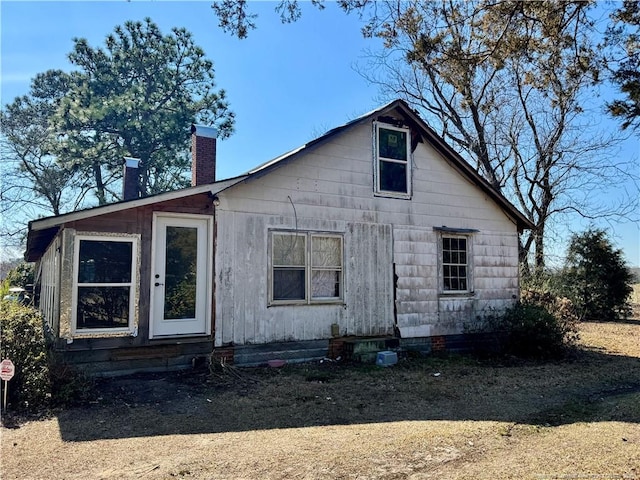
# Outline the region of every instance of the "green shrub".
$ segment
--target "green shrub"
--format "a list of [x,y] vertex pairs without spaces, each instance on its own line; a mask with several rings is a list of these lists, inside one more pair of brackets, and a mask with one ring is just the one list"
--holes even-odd
[[483,328],[484,332],[492,332],[493,341],[491,348],[494,353],[532,359],[542,359],[559,358],[565,355],[575,344],[578,339],[578,332],[577,328],[578,320],[571,304],[567,299],[559,299],[549,294],[541,294],[529,293],[525,299],[506,311],[501,315],[487,317]]
[[19,287],[26,288],[34,283],[34,274],[35,272],[33,263],[29,263],[23,262],[18,265],[12,269],[7,273],[6,279],[12,287]]
[[15,364],[15,376],[8,383],[8,402],[13,410],[20,411],[35,411],[48,405],[51,394],[47,350],[43,329],[43,321],[40,313],[32,307],[11,301],[0,301],[0,327],[2,334],[2,341],[0,347],[0,356],[4,359],[9,359]]
[[632,286],[633,276],[625,262],[623,252],[615,248],[604,230],[592,228],[581,234],[572,235],[563,272],[563,291],[565,296],[570,297],[581,313],[581,317],[588,320],[598,320],[605,321],[628,317],[631,313],[630,296],[633,290]]
[[0,347],[0,356],[11,360],[15,366],[15,374],[8,384],[8,403],[12,411],[31,413],[51,407],[63,407],[83,403],[93,395],[92,381],[64,362],[49,348],[45,339],[43,318],[35,308],[13,301],[0,300],[0,327],[2,334],[2,341]]
[[577,332],[578,328],[578,324],[581,319],[579,310],[573,302],[568,298],[557,295],[551,292],[532,289],[528,289],[521,292],[521,302],[526,305],[535,305],[543,308],[555,317],[558,322],[566,331],[568,337],[566,343],[573,345],[578,339]]

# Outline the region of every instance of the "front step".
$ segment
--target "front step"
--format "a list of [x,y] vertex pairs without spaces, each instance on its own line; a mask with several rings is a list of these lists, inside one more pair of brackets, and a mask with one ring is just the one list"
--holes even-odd
[[376,359],[377,353],[381,351],[397,351],[400,343],[399,339],[395,337],[372,337],[368,338],[354,337],[343,338],[337,341],[342,341],[344,358],[348,360],[357,361],[365,363],[375,363]]

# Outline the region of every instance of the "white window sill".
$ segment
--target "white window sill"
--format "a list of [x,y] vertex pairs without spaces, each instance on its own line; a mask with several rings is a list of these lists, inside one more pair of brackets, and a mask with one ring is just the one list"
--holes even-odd
[[376,191],[373,196],[385,198],[390,198],[406,200],[411,200],[411,194],[406,194],[398,192],[392,192]]
[[311,302],[292,302],[280,301],[272,302],[266,306],[269,308],[276,307],[298,307],[330,305],[342,306],[346,305],[342,299],[337,300],[315,300]]
[[438,295],[439,297],[448,298],[466,298],[475,297],[476,295],[475,291],[441,291]]

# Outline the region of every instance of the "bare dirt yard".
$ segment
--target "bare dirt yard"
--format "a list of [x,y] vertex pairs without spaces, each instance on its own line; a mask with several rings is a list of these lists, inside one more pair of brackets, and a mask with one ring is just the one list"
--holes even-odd
[[584,323],[581,328],[581,351],[564,361],[541,363],[514,360],[487,361],[465,356],[405,360],[388,369],[367,365],[340,365],[328,362],[286,366],[280,369],[252,368],[127,377],[100,382],[97,396],[91,405],[61,411],[42,419],[11,419],[1,430],[1,479],[463,479],[640,479],[640,319],[616,323]]

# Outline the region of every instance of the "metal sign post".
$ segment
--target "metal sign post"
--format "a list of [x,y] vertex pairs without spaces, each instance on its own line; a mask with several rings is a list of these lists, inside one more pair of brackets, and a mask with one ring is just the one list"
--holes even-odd
[[3,404],[3,410],[6,411],[7,407],[7,399],[8,383],[13,377],[15,373],[15,367],[11,360],[5,358],[0,364],[0,379],[4,381]]

